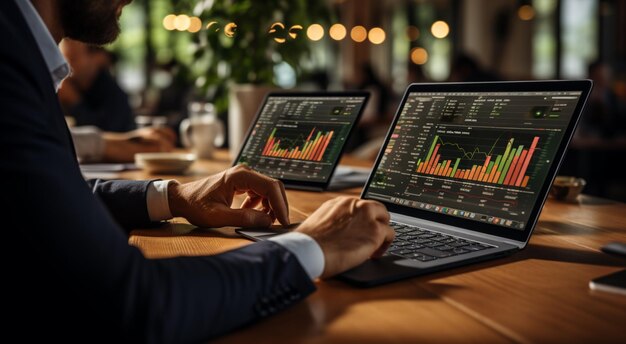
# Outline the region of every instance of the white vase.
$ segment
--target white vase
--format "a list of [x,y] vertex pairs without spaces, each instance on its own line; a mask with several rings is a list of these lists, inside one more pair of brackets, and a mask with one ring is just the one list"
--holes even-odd
[[230,88],[229,95],[228,128],[229,140],[229,148],[232,159],[236,158],[250,126],[262,103],[267,93],[277,89],[269,86],[246,84],[234,85]]

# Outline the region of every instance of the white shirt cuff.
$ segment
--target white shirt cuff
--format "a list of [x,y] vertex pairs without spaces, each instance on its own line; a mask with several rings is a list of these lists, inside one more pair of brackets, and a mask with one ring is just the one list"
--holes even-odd
[[150,220],[154,222],[171,219],[173,217],[170,210],[168,199],[168,188],[169,184],[173,180],[167,180],[163,181],[153,181],[148,186],[146,200],[148,213]]
[[277,243],[285,248],[295,255],[298,260],[311,279],[315,279],[321,276],[324,270],[325,264],[325,260],[323,252],[318,243],[312,238],[304,233],[296,232],[291,232],[270,238],[269,240]]

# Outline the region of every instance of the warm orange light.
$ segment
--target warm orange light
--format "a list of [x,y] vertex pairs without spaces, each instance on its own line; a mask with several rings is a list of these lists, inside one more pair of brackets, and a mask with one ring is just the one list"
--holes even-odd
[[437,21],[431,25],[431,33],[432,33],[434,37],[441,39],[447,37],[450,31],[448,24],[444,21]]
[[224,35],[227,37],[232,38],[235,36],[237,28],[238,27],[236,23],[232,22],[227,24],[226,24],[224,28]]
[[172,14],[168,15],[163,19],[163,25],[165,29],[171,31],[176,29],[174,22],[177,17],[176,15]]
[[533,7],[529,5],[522,5],[518,10],[518,16],[521,20],[528,21],[532,20],[533,19],[535,15],[535,11]]
[[310,40],[314,41],[318,41],[323,38],[324,34],[324,28],[319,24],[313,24],[307,28],[307,35]]
[[179,15],[174,19],[173,23],[175,27],[176,30],[180,31],[184,31],[188,30],[191,24],[191,19],[189,16],[185,15]]
[[406,31],[407,36],[410,41],[416,41],[419,37],[420,33],[419,29],[415,26],[412,25],[408,27]]
[[347,35],[347,31],[344,25],[338,23],[331,26],[329,32],[330,37],[335,40],[340,41],[338,40],[343,40],[346,36]]
[[369,41],[373,44],[380,44],[384,42],[386,38],[386,34],[384,30],[382,28],[376,27],[374,28],[373,28],[369,31],[368,36]]
[[421,65],[425,64],[428,60],[428,53],[425,49],[420,47],[416,47],[411,50],[410,56],[411,60],[414,64]]
[[202,28],[202,21],[197,17],[192,17],[190,21],[190,25],[188,29],[189,32],[191,33],[195,33],[199,32]]
[[288,30],[288,34],[292,39],[296,39],[299,31],[303,30],[303,26],[299,25],[294,25]]
[[367,31],[365,27],[361,26],[356,26],[352,28],[350,35],[353,40],[358,43],[365,41],[367,38]]

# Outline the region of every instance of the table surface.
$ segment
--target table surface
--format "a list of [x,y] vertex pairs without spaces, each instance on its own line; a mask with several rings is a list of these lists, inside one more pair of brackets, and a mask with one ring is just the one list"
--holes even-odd
[[[622,342],[626,336],[626,297],[590,290],[587,285],[591,279],[624,269],[626,261],[602,253],[598,248],[611,241],[626,241],[626,204],[581,195],[578,203],[565,203],[549,199],[545,206],[536,229],[526,249],[509,257],[406,280],[370,289],[357,289],[337,280],[317,281],[318,291],[299,304],[271,318],[218,339],[216,342],[232,343],[299,342],[313,343],[356,342],[362,343],[443,342]],[[212,255],[251,243],[237,236],[232,228],[208,229],[195,228],[182,219],[175,219],[159,229],[134,230],[128,242],[137,247],[149,258],[184,256]],[[211,161],[197,161],[186,175],[178,176],[154,176],[141,171],[120,172],[116,177],[130,179],[173,178],[183,181],[198,179],[226,168],[231,164],[227,151],[219,151]],[[302,221],[326,200],[342,194],[360,195],[357,188],[339,192],[320,193],[288,190],[291,221]],[[345,157],[341,164],[364,166],[372,164]]]

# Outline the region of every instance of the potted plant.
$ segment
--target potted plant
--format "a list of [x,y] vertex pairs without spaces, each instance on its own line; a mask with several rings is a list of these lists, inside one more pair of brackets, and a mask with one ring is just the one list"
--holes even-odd
[[325,1],[249,0],[209,1],[193,1],[193,14],[203,21],[203,29],[194,36],[194,63],[197,70],[203,70],[196,83],[215,104],[218,112],[224,113],[228,108],[229,142],[232,151],[236,151],[264,95],[271,89],[276,87],[276,67],[285,64],[291,67],[297,78],[302,74],[313,43],[307,39],[306,31],[309,26],[316,23],[325,24],[329,21],[329,12]]

